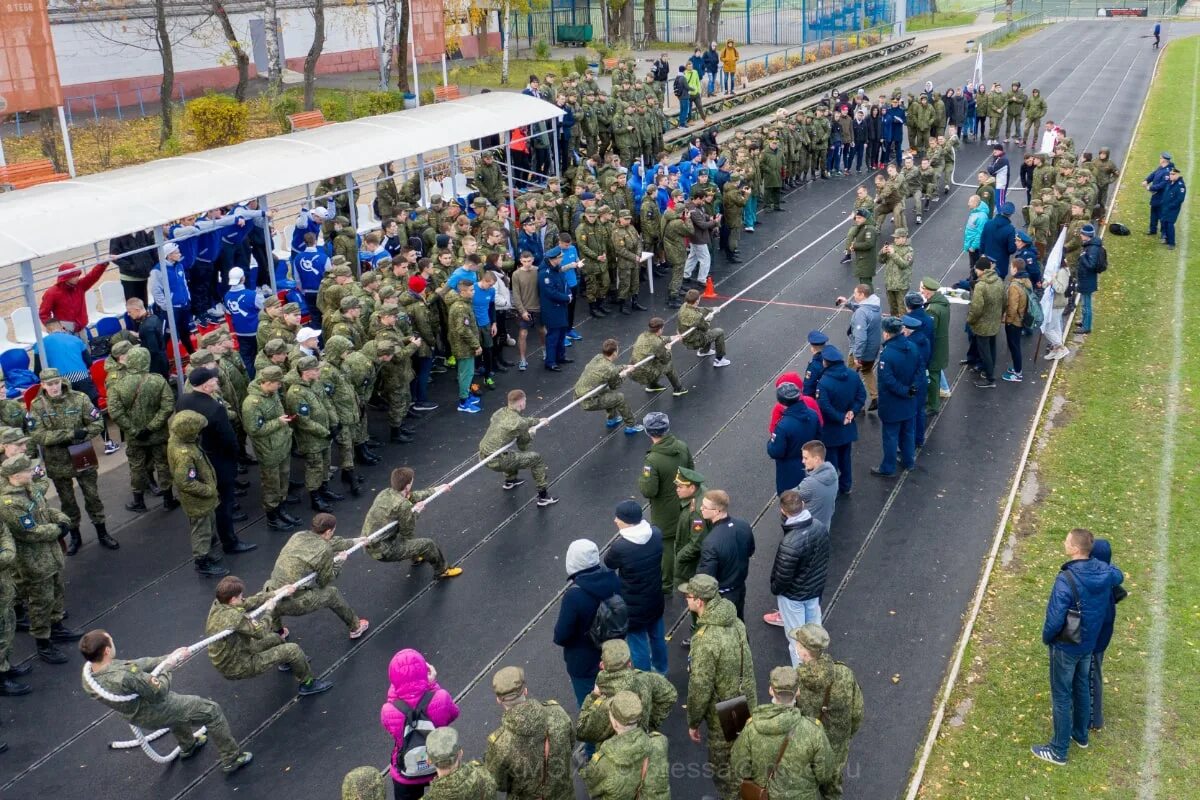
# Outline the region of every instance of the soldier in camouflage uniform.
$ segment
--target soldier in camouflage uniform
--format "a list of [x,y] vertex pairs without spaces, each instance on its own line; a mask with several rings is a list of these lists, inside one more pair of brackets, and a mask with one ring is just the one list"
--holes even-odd
[[677,689],[662,675],[633,668],[628,644],[623,639],[613,639],[604,642],[601,649],[601,669],[597,676],[595,689],[585,699],[576,725],[576,738],[581,742],[599,743],[613,736],[615,732],[608,717],[611,700],[618,692],[627,691],[639,698],[643,710],[636,724],[648,733],[659,730],[678,699]]
[[708,731],[708,763],[721,800],[734,800],[738,795],[738,780],[729,767],[732,742],[725,741],[716,707],[718,703],[744,694],[751,709],[757,705],[753,660],[743,623],[738,619],[734,604],[718,594],[718,581],[710,575],[697,574],[679,588],[686,597],[689,610],[698,616],[698,625],[691,639],[687,707],[689,736],[696,743],[701,742],[700,725],[706,723]]
[[432,567],[437,579],[456,577],[462,573],[462,567],[449,567],[439,547],[432,539],[414,537],[417,519],[417,508],[438,490],[450,491],[449,483],[424,490],[413,490],[414,471],[410,468],[400,467],[391,471],[389,487],[377,494],[363,522],[361,536],[365,538],[382,531],[387,525],[392,524],[391,528],[366,545],[366,551],[372,558],[382,562],[397,562],[411,560],[415,565],[425,561]]
[[913,260],[913,249],[908,243],[908,231],[904,228],[897,228],[893,233],[893,243],[882,247],[879,254],[883,265],[885,288],[889,305],[889,314],[893,316],[903,316],[906,312],[904,297],[910,289]]
[[726,184],[722,197],[722,222],[728,229],[726,245],[726,262],[731,263],[740,263],[739,251],[740,237],[744,227],[744,209],[752,193],[750,186],[744,180],[731,178]]
[[371,340],[362,349],[349,352],[343,357],[343,368],[356,393],[357,405],[357,413],[350,423],[352,440],[356,449],[356,457],[363,463],[369,465],[377,464],[382,459],[369,447],[368,404],[375,387],[378,373],[381,367],[394,356],[395,346],[391,340]]
[[[905,226],[904,213],[904,199],[897,185],[878,173],[875,177],[876,194],[874,198],[873,214],[881,226],[888,212],[893,215],[893,227],[897,228]],[[870,208],[855,203],[855,216],[860,209],[870,212]],[[847,251],[850,252],[854,237],[848,234],[847,241]],[[851,229],[857,236],[857,231],[854,226],[858,226],[860,222],[856,219]]]
[[426,737],[426,752],[430,762],[437,770],[437,776],[430,785],[425,797],[429,800],[494,800],[497,790],[495,781],[490,773],[477,761],[462,763],[462,749],[459,744],[457,731],[452,727],[446,726],[433,731]]
[[263,369],[272,366],[279,368],[286,375],[291,369],[291,349],[281,338],[275,338],[268,341],[264,347],[260,349],[257,355],[255,364],[256,374]]
[[485,151],[482,156],[481,162],[475,169],[473,182],[485,199],[497,208],[501,205],[504,192],[504,183],[499,168],[495,163],[494,153],[490,151]]
[[[66,663],[67,659],[54,645],[55,641],[72,641],[80,637],[80,632],[62,626],[65,600],[65,587],[62,574],[64,563],[61,541],[69,529],[69,519],[61,512],[50,507],[34,484],[34,465],[26,455],[18,455],[7,459],[0,466],[0,521],[14,541],[17,568],[27,603],[30,631],[37,643],[37,654],[45,662],[55,664]],[[9,601],[4,608],[11,610],[13,604]]]
[[330,449],[335,430],[339,423],[336,413],[318,380],[320,375],[320,362],[316,357],[304,356],[296,362],[297,381],[287,388],[284,405],[292,419],[296,452],[305,460],[304,485],[309,494],[312,511],[325,512],[330,510],[328,503],[342,498],[328,490],[327,480],[330,466]]
[[[877,248],[876,230],[871,219],[871,212],[867,209],[861,208],[856,210],[854,219],[856,228],[852,237],[850,246],[854,264],[854,273],[859,282],[864,283],[869,287],[873,287],[874,276],[877,266],[876,246]],[[904,224],[900,224],[895,227],[902,229]]]
[[359,411],[356,391],[343,365],[345,356],[355,346],[348,338],[334,334],[327,341],[320,367],[319,384],[327,399],[331,404],[339,422],[333,444],[337,454],[336,466],[340,467],[341,482],[347,486],[352,496],[357,497],[361,495],[361,486],[364,479],[355,472],[355,450],[351,422]]
[[732,748],[731,765],[734,776],[742,781],[751,781],[766,790],[772,797],[785,797],[791,800],[820,800],[827,796],[833,782],[835,765],[832,750],[821,724],[805,716],[794,706],[800,678],[794,668],[787,666],[772,669],[768,688],[773,702],[752,709],[752,714]]
[[618,310],[627,316],[632,310],[643,311],[647,310],[639,301],[639,265],[643,248],[642,238],[632,224],[633,212],[629,207],[619,211],[617,227],[612,232],[610,237],[617,275]]
[[678,341],[678,337],[666,338],[661,334],[666,322],[660,317],[653,317],[648,324],[648,330],[639,334],[631,354],[631,366],[653,355],[651,362],[634,367],[629,376],[632,380],[644,385],[647,393],[657,393],[666,390],[659,382],[664,375],[671,384],[673,396],[679,397],[687,394],[688,390],[682,385],[674,369],[669,345]]
[[493,676],[492,687],[499,703],[504,710],[500,728],[489,735],[484,765],[495,780],[498,791],[505,792],[508,800],[574,800],[575,795],[572,776],[572,753],[576,742],[571,717],[555,700],[537,701],[529,696],[524,671],[519,667],[504,667]]
[[242,405],[242,415],[259,464],[263,504],[269,527],[279,530],[287,530],[301,523],[300,519],[287,512],[284,508],[288,493],[291,463],[292,433],[290,426],[291,418],[285,411],[280,391],[284,377],[283,371],[278,366],[270,365],[259,370],[254,381],[249,385],[247,396]]
[[[214,668],[229,680],[241,680],[255,677],[274,667],[291,672],[299,684],[299,695],[304,696],[318,694],[332,688],[332,681],[315,679],[306,655],[298,644],[285,642],[284,637],[270,629],[265,622],[256,621],[249,612],[257,610],[268,615],[277,604],[276,594],[264,592],[244,597],[245,583],[235,576],[226,576],[218,583],[205,626],[206,638],[229,629],[232,634],[208,646],[207,651]],[[295,592],[291,586],[283,590],[284,596],[289,596]]]
[[1098,157],[1092,168],[1097,189],[1096,203],[1103,209],[1107,208],[1109,187],[1113,185],[1121,172],[1111,159],[1111,149],[1107,147],[1101,147],[1098,152]]
[[30,404],[28,422],[31,439],[42,449],[47,472],[59,495],[60,506],[70,522],[67,555],[75,555],[81,543],[80,525],[81,515],[74,491],[74,482],[78,483],[83,494],[85,508],[96,529],[100,544],[109,549],[118,549],[120,544],[107,533],[103,503],[97,485],[98,470],[95,466],[76,472],[69,449],[70,445],[83,444],[104,431],[104,423],[101,413],[82,392],[75,391],[56,369],[48,368],[40,372],[42,389]]
[[681,291],[688,248],[684,241],[692,232],[692,225],[679,210],[682,193],[677,189],[673,196],[676,202],[676,208],[669,208],[662,217],[662,237],[664,253],[671,270],[671,275],[668,291],[668,308],[679,308]]
[[220,502],[216,476],[213,466],[199,444],[200,434],[208,423],[204,416],[194,411],[180,410],[170,420],[167,453],[174,489],[189,521],[189,531],[194,567],[202,576],[219,577],[228,574],[228,570],[219,564],[222,556],[217,541],[215,512]]
[[337,312],[324,320],[324,329],[327,336],[341,336],[350,341],[353,348],[357,349],[361,347],[365,340],[365,331],[361,323],[362,305],[361,300],[354,295],[342,296]]
[[488,428],[479,445],[479,456],[481,460],[486,459],[501,449],[511,444],[516,446],[487,461],[487,468],[504,475],[503,490],[510,491],[526,482],[518,477],[521,469],[529,469],[535,482],[538,508],[556,504],[558,499],[549,495],[546,463],[540,454],[530,449],[534,428],[548,424],[548,419],[523,416],[527,401],[525,392],[516,388],[508,393],[506,406],[498,410],[492,415]]
[[[251,762],[252,753],[241,750],[233,736],[222,710],[216,702],[198,696],[177,694],[171,690],[172,671],[190,656],[186,648],[180,648],[167,656],[129,660],[117,659],[114,640],[105,630],[93,630],[86,634],[79,645],[86,662],[82,686],[86,694],[114,711],[127,722],[148,732],[167,727],[179,744],[179,759],[188,759],[194,756],[210,737],[217,746],[223,772],[229,774]],[[193,727],[206,726],[207,733],[195,735]],[[97,688],[117,699],[107,699]],[[156,676],[153,671],[161,667],[162,671]]]
[[264,587],[264,591],[273,593],[314,573],[315,578],[296,590],[294,594],[281,598],[268,616],[270,629],[281,631],[280,619],[286,616],[303,616],[325,608],[331,609],[347,627],[351,639],[357,639],[365,633],[369,625],[368,620],[358,617],[334,584],[346,557],[344,551],[359,543],[366,543],[364,538],[349,540],[336,536],[336,519],[332,514],[318,513],[313,518],[310,529],[293,534],[278,555],[271,574]]
[[[353,769],[345,775],[342,783],[341,800],[387,800],[388,796],[385,777],[377,767],[362,766]],[[493,795],[486,795],[486,800],[492,800]]]
[[259,312],[258,324],[255,335],[258,355],[261,355],[263,348],[270,339],[274,338],[273,333],[277,322],[282,313],[283,305],[277,295],[273,294],[266,297],[262,307]]
[[582,261],[582,276],[585,282],[585,292],[590,312],[593,317],[607,316],[607,311],[602,304],[609,290],[609,277],[607,259],[607,233],[604,227],[598,220],[599,208],[594,205],[584,209],[583,220],[576,229],[574,236],[578,253]]
[[639,725],[644,705],[635,693],[620,690],[608,704],[608,715],[616,735],[603,741],[581,773],[590,797],[599,800],[670,800],[670,766],[667,738],[658,732],[648,733]]
[[677,327],[683,343],[688,348],[696,351],[698,357],[714,356],[713,366],[718,368],[726,366],[731,362],[726,358],[725,337],[724,329],[712,327],[707,314],[699,306],[700,292],[692,288],[685,296],[684,303],[677,318]]
[[848,760],[850,741],[861,726],[864,712],[862,692],[850,668],[840,662],[834,662],[826,652],[830,642],[829,634],[821,625],[811,623],[789,632],[801,664],[797,668],[799,686],[796,697],[796,706],[806,716],[820,721],[833,752],[835,769],[831,785],[823,790],[824,800],[839,800],[842,796],[842,777]]
[[[0,511],[0,696],[18,696],[28,694],[32,689],[27,685],[14,680],[32,671],[32,665],[14,668],[10,660],[16,628],[16,615],[14,611],[19,573],[17,545],[9,526]],[[59,529],[55,525],[51,533],[58,539]],[[22,598],[27,593],[22,590]]]
[[578,400],[596,389],[605,388],[581,401],[580,407],[585,411],[606,411],[606,427],[613,428],[624,422],[626,434],[633,435],[642,431],[642,426],[637,423],[623,394],[618,390],[622,382],[633,370],[633,366],[619,367],[614,363],[619,355],[619,343],[614,338],[603,341],[601,351],[585,367],[574,387],[574,397]]
[[143,496],[155,474],[164,495],[164,508],[170,510],[179,506],[172,493],[172,481],[166,449],[168,435],[167,422],[174,410],[175,394],[162,376],[149,372],[150,354],[144,347],[133,347],[125,358],[124,374],[108,388],[108,413],[124,433],[133,498],[126,508],[138,512],[147,510]]

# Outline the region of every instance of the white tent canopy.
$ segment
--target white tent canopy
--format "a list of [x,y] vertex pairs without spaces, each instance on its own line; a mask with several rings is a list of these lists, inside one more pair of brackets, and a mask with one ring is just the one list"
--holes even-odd
[[495,92],[413,109],[151,162],[67,181],[0,194],[0,267],[102,242],[138,230],[148,229],[192,214],[433,151],[563,116],[561,108],[526,94]]

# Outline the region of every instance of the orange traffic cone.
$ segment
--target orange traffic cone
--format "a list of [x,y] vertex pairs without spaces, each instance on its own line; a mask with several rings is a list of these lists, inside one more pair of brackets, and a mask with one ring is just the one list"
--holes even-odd
[[714,286],[713,280],[711,276],[707,278],[704,293],[702,294],[702,298],[707,299],[713,299],[717,297]]

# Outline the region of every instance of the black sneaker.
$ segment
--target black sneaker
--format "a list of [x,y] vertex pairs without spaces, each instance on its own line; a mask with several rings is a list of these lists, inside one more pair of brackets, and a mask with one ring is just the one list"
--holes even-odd
[[975,386],[982,389],[989,389],[996,388],[997,384],[995,380],[982,379],[982,380],[974,382]]
[[435,410],[438,408],[438,404],[428,401],[413,404],[412,410],[418,412],[427,412]]
[[334,686],[333,682],[314,677],[299,686],[298,693],[301,696],[309,696],[319,694],[329,690]]

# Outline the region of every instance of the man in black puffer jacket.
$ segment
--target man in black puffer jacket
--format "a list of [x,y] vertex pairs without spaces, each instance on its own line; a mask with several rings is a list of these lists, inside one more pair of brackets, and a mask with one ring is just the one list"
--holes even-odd
[[614,520],[619,534],[604,558],[605,566],[617,572],[621,586],[620,593],[628,608],[629,619],[626,640],[634,668],[645,671],[652,671],[665,675],[669,666],[663,616],[665,601],[661,590],[663,543],[662,531],[644,519],[641,505],[632,499],[617,503]]
[[[820,598],[824,588],[831,552],[828,526],[811,516],[798,491],[788,489],[780,497],[780,511],[783,518],[783,537],[778,547],[771,572],[770,583],[771,592],[776,595],[786,640],[788,632],[809,623],[821,624]],[[794,667],[798,659],[794,648],[788,647]]]

